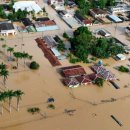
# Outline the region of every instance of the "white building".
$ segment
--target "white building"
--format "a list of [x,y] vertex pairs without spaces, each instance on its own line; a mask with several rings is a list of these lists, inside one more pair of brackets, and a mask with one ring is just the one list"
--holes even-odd
[[4,36],[13,35],[13,36],[17,34],[17,33],[12,23],[10,22],[1,22],[0,25],[0,34]]
[[61,4],[64,5],[64,0],[48,0],[48,4],[53,5]]
[[70,18],[73,16],[71,14],[64,10],[60,11],[59,10],[59,14],[61,17]]
[[118,54],[116,57],[120,60],[126,60],[126,56],[122,54]]
[[19,2],[15,2],[13,6],[13,8],[14,8],[16,12],[20,9],[23,10],[27,10],[28,12],[33,11],[36,13],[40,12],[41,11],[43,10],[39,7],[38,3],[37,5],[35,1],[17,1]]

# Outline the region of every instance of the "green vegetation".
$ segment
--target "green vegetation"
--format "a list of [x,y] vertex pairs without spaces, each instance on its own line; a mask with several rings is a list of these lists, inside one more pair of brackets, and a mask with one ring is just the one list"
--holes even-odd
[[50,109],[55,109],[55,106],[53,104],[49,104],[48,107]]
[[118,70],[122,72],[124,72],[128,73],[129,72],[129,68],[126,67],[121,65],[122,66],[119,66]]
[[65,49],[65,45],[63,41],[61,40],[58,41],[57,49],[60,51],[64,51]]
[[28,110],[27,111],[32,114],[40,113],[40,108],[36,107],[32,107],[34,108],[28,108]]
[[65,32],[64,31],[63,36],[64,38],[69,39],[69,37],[67,33]]
[[100,78],[97,78],[94,83],[100,87],[102,87],[104,83],[104,79]]
[[73,51],[73,54],[78,58],[85,63],[89,62],[88,61],[87,59],[89,54],[90,54],[97,58],[108,58],[112,56],[114,56],[120,53],[123,53],[124,51],[123,47],[122,46],[118,46],[114,41],[113,38],[98,38],[94,37],[90,31],[89,31],[87,27],[82,27],[84,26],[80,27],[76,30],[74,32],[74,38],[71,38],[70,40]]
[[24,93],[20,90],[12,91],[14,90],[9,90],[1,92],[0,91],[0,95],[1,109],[1,114],[3,114],[3,104],[5,100],[8,100],[9,104],[9,110],[11,113],[11,107],[12,105],[11,106],[12,100],[12,98],[16,97],[17,99],[17,109],[20,109],[18,108],[19,104],[19,99],[20,101],[21,97]]
[[31,69],[35,70],[39,68],[40,66],[37,62],[33,61],[30,63],[30,69]]

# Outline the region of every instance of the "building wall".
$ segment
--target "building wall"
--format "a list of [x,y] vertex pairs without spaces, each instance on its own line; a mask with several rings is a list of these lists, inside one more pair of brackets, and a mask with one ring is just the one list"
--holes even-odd
[[56,25],[52,25],[54,26],[50,26],[38,27],[36,28],[37,32],[47,31],[54,30],[58,30],[60,28]]

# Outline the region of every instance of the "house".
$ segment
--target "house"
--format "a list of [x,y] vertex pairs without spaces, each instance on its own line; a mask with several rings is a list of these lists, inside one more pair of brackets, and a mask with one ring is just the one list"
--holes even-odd
[[64,5],[64,0],[48,0],[48,2],[47,0],[48,4],[53,5],[59,4],[60,6],[60,4]]
[[60,10],[62,11],[58,11],[58,14],[62,17],[69,18],[73,16],[65,10]]
[[34,24],[34,26],[37,32],[49,31],[54,30],[58,30],[59,28],[56,24],[54,20],[48,20],[46,21],[36,21]]
[[4,36],[6,36],[10,35],[10,34],[14,36],[14,35],[18,34],[17,33],[13,25],[10,21],[5,21],[7,22],[0,22],[0,34]]
[[53,37],[46,35],[48,36],[44,36],[43,39],[44,40],[46,45],[47,45],[48,48],[52,48],[56,46],[56,43],[54,39],[53,38]]
[[67,86],[71,88],[75,88],[79,86],[81,84],[74,78],[65,78],[64,80],[63,78],[63,83]]
[[42,11],[42,10],[38,4],[37,5],[35,1],[17,1],[19,2],[15,2],[13,6],[13,7],[16,13],[19,9],[22,10],[26,10],[28,12],[35,11],[33,12],[38,13]]
[[78,13],[77,12],[74,16],[77,21],[84,26],[92,26],[93,23],[92,20],[89,20],[84,18]]
[[95,66],[92,66],[92,69],[95,73],[96,71],[96,75],[97,73],[99,77],[100,76],[104,79],[108,81],[113,80],[115,79],[115,75],[111,72],[107,70],[102,66],[97,65],[93,65]]
[[83,67],[79,65],[77,65],[73,66],[65,67],[61,68],[62,74],[66,77],[75,77],[83,75],[87,74],[86,73]]
[[111,7],[110,11],[112,14],[119,13],[129,12],[130,10],[130,6],[125,4],[121,4],[116,6]]
[[120,60],[126,60],[126,56],[122,54],[119,54],[115,56]]
[[120,18],[115,15],[108,15],[107,18],[116,23],[120,23],[123,22]]
[[97,8],[93,9],[90,9],[89,11],[91,15],[95,18],[102,18],[106,17],[107,13],[107,12],[101,9]]
[[41,17],[43,18],[38,18],[34,21],[40,21],[41,22],[51,20],[47,17]]
[[34,25],[33,24],[29,18],[22,18],[21,21],[24,25],[26,27]]
[[89,77],[88,75],[82,75],[84,76],[79,76],[75,77],[76,79],[80,84],[81,85],[85,85],[93,83],[92,82],[92,81]]
[[99,74],[93,73],[92,73],[88,75],[89,79],[93,82],[94,81],[98,78],[102,78]]

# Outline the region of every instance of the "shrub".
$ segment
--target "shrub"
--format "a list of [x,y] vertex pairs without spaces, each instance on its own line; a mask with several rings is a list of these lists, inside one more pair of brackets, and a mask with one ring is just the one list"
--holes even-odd
[[55,109],[55,106],[53,104],[50,104],[49,103],[48,108],[52,109]]
[[40,108],[36,107],[32,107],[34,108],[28,108],[27,112],[28,110],[28,112],[33,114],[38,113],[40,112]]
[[64,38],[69,39],[69,37],[67,33],[65,32],[64,31],[63,36]]
[[37,62],[33,61],[30,63],[30,69],[34,69],[34,70],[39,68],[40,66]]
[[104,83],[104,79],[100,78],[97,78],[94,83],[100,87],[102,87]]
[[121,65],[118,69],[119,71],[124,72],[129,72],[129,69],[128,68]]

